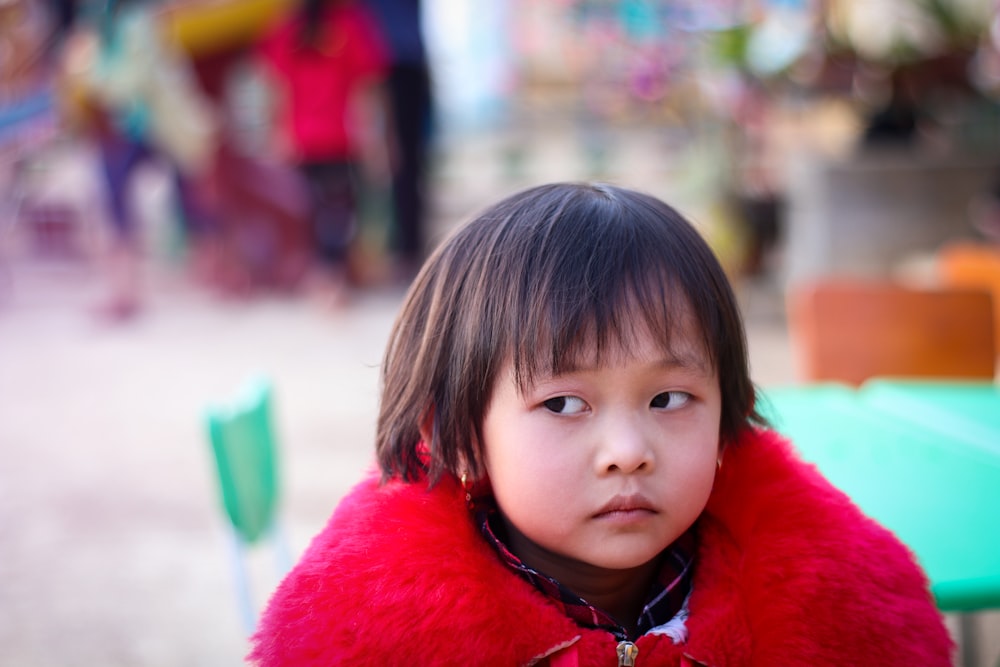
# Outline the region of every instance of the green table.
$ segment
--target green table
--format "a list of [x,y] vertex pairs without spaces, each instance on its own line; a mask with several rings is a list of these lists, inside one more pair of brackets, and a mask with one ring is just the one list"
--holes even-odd
[[812,385],[765,390],[761,408],[778,430],[791,438],[805,460],[815,463],[831,482],[849,495],[864,511],[891,530],[913,550],[928,576],[939,607],[942,611],[972,611],[1000,607],[1000,393],[994,384],[970,385],[873,381],[856,390],[842,385]]
[[867,382],[860,390],[864,403],[888,414],[950,437],[958,438],[971,446],[979,447],[1000,457],[1000,384],[973,382],[924,382],[877,379]]

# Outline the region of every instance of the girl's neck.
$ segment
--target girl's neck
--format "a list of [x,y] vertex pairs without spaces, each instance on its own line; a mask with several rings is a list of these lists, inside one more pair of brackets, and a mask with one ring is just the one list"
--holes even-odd
[[621,571],[581,572],[581,577],[567,576],[558,581],[592,605],[604,611],[613,618],[633,637],[636,632],[636,627],[657,573],[658,559],[637,568]]
[[528,566],[553,578],[591,605],[602,610],[616,620],[631,635],[635,634],[637,623],[659,569],[661,559],[657,558],[637,567],[625,570],[612,570],[598,567],[579,561],[571,562],[546,550],[529,540],[507,521],[503,519],[507,547]]

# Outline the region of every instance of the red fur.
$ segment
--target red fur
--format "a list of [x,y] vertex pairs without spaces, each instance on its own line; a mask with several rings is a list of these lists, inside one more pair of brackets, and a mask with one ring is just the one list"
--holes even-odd
[[[929,593],[926,580],[907,549],[887,531],[865,517],[811,467],[799,461],[775,434],[758,433],[729,449],[701,523],[701,542],[690,604],[689,643],[676,647],[668,638],[648,635],[639,639],[639,666],[691,664],[728,665],[950,665],[951,641]],[[614,639],[608,633],[580,629],[526,583],[503,568],[469,519],[462,490],[450,479],[428,492],[424,485],[393,483],[380,488],[372,477],[359,485],[339,506],[331,520],[274,595],[259,627],[251,660],[263,665],[523,665],[546,656],[572,654],[581,667],[616,664]]]

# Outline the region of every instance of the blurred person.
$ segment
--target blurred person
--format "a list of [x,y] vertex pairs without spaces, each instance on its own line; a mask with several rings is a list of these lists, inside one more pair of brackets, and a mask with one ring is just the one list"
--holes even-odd
[[386,88],[390,110],[389,119],[392,141],[392,184],[393,206],[391,245],[400,278],[408,282],[414,275],[423,258],[426,241],[426,189],[429,145],[433,130],[433,98],[430,66],[422,29],[420,0],[364,0],[378,20],[388,47],[390,61]]
[[359,180],[363,175],[376,181],[389,179],[383,131],[377,120],[384,114],[381,87],[387,68],[387,54],[376,23],[364,7],[352,0],[301,0],[296,9],[265,34],[259,49],[278,90],[279,112],[277,151],[298,166],[307,183],[310,200],[312,239],[318,262],[315,286],[321,299],[333,307],[343,303],[350,283],[349,260],[358,222]]
[[213,110],[198,88],[186,57],[163,34],[153,4],[146,0],[106,0],[96,21],[96,29],[85,33],[68,48],[67,58],[85,90],[89,127],[98,144],[102,160],[112,229],[112,246],[109,259],[110,293],[98,312],[113,319],[131,318],[140,308],[140,244],[138,222],[130,204],[130,187],[138,166],[153,159],[166,164],[172,173],[182,225],[192,246],[199,246],[212,232],[209,191],[198,186],[209,186],[215,150],[216,125]]

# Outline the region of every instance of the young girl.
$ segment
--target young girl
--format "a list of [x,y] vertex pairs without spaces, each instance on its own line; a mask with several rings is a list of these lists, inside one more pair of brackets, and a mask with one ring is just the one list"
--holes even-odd
[[364,481],[343,500],[327,526],[275,594],[259,626],[251,659],[262,665],[914,665],[950,665],[951,642],[920,570],[907,549],[794,454],[756,413],[741,319],[728,281],[705,241],[675,210],[650,196],[606,184],[554,184],[519,193],[492,207],[452,236],[430,258],[412,287],[387,345],[376,447],[381,472]]

